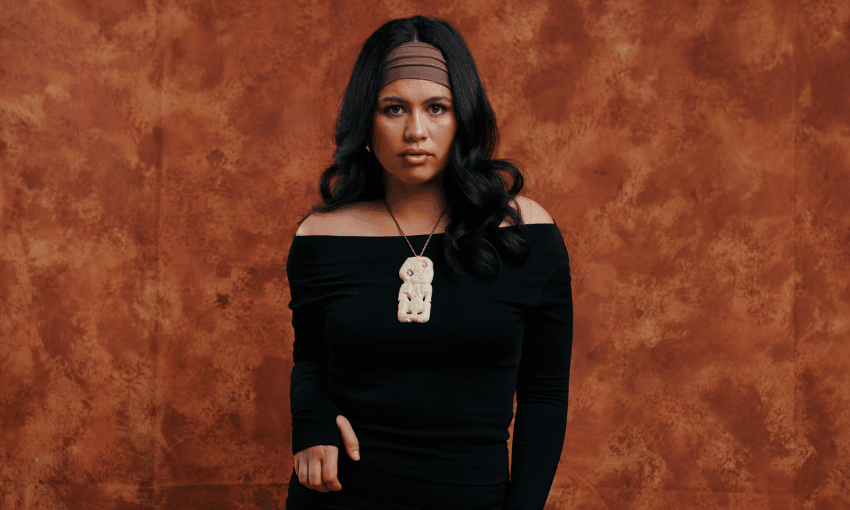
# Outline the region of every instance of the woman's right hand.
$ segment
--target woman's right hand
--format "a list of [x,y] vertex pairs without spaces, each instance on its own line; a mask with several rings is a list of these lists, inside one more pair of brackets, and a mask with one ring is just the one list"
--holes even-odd
[[[322,492],[339,491],[342,487],[337,477],[338,469],[338,447],[330,445],[318,445],[301,450],[294,455],[294,467],[300,483],[306,487]],[[356,461],[360,459],[359,448],[359,443],[349,421],[344,416],[338,415],[336,421],[341,433],[346,451],[351,458]]]

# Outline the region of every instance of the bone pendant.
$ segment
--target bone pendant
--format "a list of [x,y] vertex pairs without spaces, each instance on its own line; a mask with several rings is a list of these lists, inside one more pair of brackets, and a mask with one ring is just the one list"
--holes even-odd
[[432,294],[432,283],[434,274],[432,261],[427,257],[418,257],[409,257],[399,271],[399,275],[404,282],[401,286],[398,297],[398,321],[403,322],[413,322],[424,323],[428,321],[430,317]]

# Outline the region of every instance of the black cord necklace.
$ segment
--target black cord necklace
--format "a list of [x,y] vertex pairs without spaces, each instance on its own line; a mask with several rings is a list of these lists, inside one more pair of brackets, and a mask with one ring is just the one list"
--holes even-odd
[[431,304],[433,291],[431,284],[434,276],[433,263],[430,258],[423,256],[429,242],[449,206],[445,207],[428,237],[421,253],[417,255],[405,233],[392,213],[386,200],[383,201],[389,213],[403,237],[412,251],[414,256],[408,258],[399,270],[399,275],[403,282],[399,292],[398,301],[398,321],[403,322],[410,322],[425,323],[430,319]]

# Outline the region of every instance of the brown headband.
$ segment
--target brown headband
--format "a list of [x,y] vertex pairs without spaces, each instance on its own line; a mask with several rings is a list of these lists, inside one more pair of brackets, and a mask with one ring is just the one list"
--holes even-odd
[[380,89],[397,79],[418,79],[431,81],[451,88],[446,63],[440,50],[434,46],[423,42],[414,41],[401,44],[390,52],[384,64],[383,74]]

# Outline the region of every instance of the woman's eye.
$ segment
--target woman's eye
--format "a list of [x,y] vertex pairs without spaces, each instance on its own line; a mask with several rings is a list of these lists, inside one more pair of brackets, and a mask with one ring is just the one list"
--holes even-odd
[[[434,115],[440,115],[445,113],[449,110],[447,107],[441,104],[430,104],[427,108],[430,113]],[[396,116],[403,113],[403,105],[389,105],[384,108],[383,112],[388,115]]]

